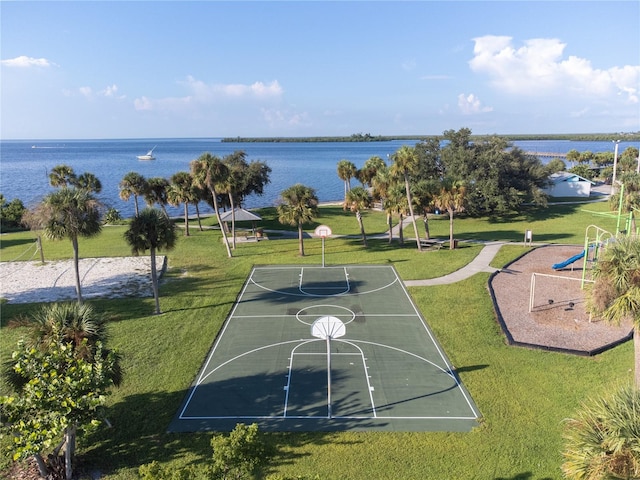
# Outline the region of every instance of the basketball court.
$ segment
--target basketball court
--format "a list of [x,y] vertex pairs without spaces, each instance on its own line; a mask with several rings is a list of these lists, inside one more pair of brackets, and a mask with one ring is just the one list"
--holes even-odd
[[252,270],[202,368],[169,427],[169,431],[230,431],[238,423],[258,423],[263,431],[325,431],[348,430],[413,431],[467,431],[477,425],[479,413],[471,397],[459,380],[448,359],[408,294],[395,269],[391,266],[360,265],[356,266],[262,266]]

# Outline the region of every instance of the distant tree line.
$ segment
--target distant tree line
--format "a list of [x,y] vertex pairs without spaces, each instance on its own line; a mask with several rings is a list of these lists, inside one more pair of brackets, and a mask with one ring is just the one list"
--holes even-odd
[[[303,143],[326,142],[361,142],[407,140],[418,140],[425,141],[438,137],[434,135],[417,134],[413,135],[375,135],[358,133],[347,136],[322,136],[300,137],[225,137],[220,141],[224,143]],[[613,141],[617,140],[628,141],[640,141],[640,132],[627,132],[625,133],[567,134],[520,134],[500,135],[501,138],[511,141],[560,140],[567,141]],[[497,135],[471,135],[470,139],[475,142],[481,139]]]

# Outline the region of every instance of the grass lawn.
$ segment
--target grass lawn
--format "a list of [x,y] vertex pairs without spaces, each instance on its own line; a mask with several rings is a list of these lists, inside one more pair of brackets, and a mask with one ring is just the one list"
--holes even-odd
[[[609,390],[613,385],[632,381],[633,347],[629,342],[593,359],[507,346],[497,324],[487,290],[488,274],[483,273],[453,285],[409,288],[412,295],[484,416],[481,425],[470,433],[305,433],[268,435],[278,452],[264,474],[292,478],[349,479],[561,479],[562,421],[574,413],[583,399]],[[126,382],[109,397],[109,417],[114,427],[101,429],[79,440],[80,461],[89,470],[99,470],[106,480],[136,479],[138,465],[156,460],[177,466],[206,461],[211,455],[208,434],[166,434],[166,429],[202,363],[253,265],[258,264],[321,264],[320,240],[305,239],[305,258],[297,257],[297,238],[239,244],[233,259],[228,259],[218,231],[191,229],[192,236],[179,239],[177,248],[169,254],[169,269],[161,287],[162,316],[153,316],[153,299],[100,300],[91,302],[110,317],[110,346],[118,350],[123,358]],[[393,264],[404,279],[433,278],[453,271],[472,260],[482,246],[465,241],[459,249],[418,253],[413,243],[389,245],[385,239],[371,240],[369,249],[362,248],[355,216],[339,207],[323,207],[316,224],[305,227],[308,232],[324,222],[337,234],[354,236],[325,241],[327,264],[360,263]],[[534,242],[583,244],[586,227],[591,223],[615,231],[615,220],[597,216],[583,210],[606,211],[606,204],[552,206],[547,209],[533,209],[505,220],[455,218],[455,237],[462,240],[499,240],[521,242],[526,229],[532,229]],[[80,240],[80,257],[129,255],[122,236],[125,227],[106,227],[98,238]],[[8,320],[39,306],[3,304],[1,313],[2,323],[0,347],[5,362],[22,332],[6,327]],[[0,253],[4,262],[18,257],[35,238],[32,232],[3,235]],[[43,241],[46,260],[71,258],[71,243]],[[382,234],[386,230],[384,213],[370,212],[364,218],[367,234]],[[504,246],[492,265],[502,266],[526,251],[521,244]],[[448,217],[440,217],[430,220],[431,236],[448,237]],[[284,228],[276,222],[274,209],[262,209],[262,228]],[[9,462],[4,453],[0,465]]]

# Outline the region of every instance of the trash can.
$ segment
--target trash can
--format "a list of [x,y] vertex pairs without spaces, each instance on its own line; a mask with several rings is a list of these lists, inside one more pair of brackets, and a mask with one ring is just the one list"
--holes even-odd
[[456,239],[454,239],[452,244],[452,248],[454,249],[458,248],[458,240]]

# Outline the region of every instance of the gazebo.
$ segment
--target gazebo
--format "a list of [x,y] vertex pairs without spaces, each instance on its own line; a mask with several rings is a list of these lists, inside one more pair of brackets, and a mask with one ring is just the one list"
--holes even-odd
[[238,222],[252,221],[252,229],[255,237],[256,227],[256,222],[262,220],[261,217],[247,210],[241,208],[237,208],[232,211],[227,211],[220,214],[220,218],[222,222],[227,223],[232,222],[232,213],[235,213],[235,221]]

